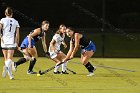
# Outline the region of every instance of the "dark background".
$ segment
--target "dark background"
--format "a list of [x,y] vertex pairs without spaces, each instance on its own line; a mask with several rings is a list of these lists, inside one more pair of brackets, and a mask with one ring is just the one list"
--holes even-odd
[[[57,27],[59,24],[64,23],[69,26],[72,26],[82,28],[84,27],[89,28],[95,28],[99,27],[98,23],[96,23],[94,19],[93,19],[89,16],[80,12],[79,9],[75,8],[73,5],[73,3],[79,4],[81,6],[95,14],[99,17],[102,18],[104,14],[104,19],[108,20],[110,23],[117,27],[126,28],[140,28],[139,23],[140,25],[140,0],[1,0],[1,5],[0,9],[1,13],[0,12],[0,17],[4,17],[4,12],[3,12],[5,8],[4,3],[19,11],[24,14],[30,18],[32,18],[35,22],[39,22],[45,19],[49,20],[52,28]],[[19,22],[22,27],[28,27],[32,26],[31,22],[30,22],[24,18],[17,14],[14,15],[14,16]]]
[[[18,20],[21,27],[21,42],[23,39],[33,28],[38,26],[42,20],[47,19],[50,23],[50,34],[48,37],[47,44],[49,44],[54,32],[59,25],[63,23],[67,26],[70,26],[75,28],[79,30],[83,33],[85,34],[95,42],[97,48],[97,52],[95,53],[95,57],[140,57],[140,45],[139,41],[140,31],[140,0],[1,0],[0,3],[0,18],[4,17],[4,11],[7,6],[11,6],[14,10],[14,18]],[[39,52],[39,56],[42,56],[42,53]],[[81,54],[77,53],[77,57]],[[66,37],[66,41],[70,41],[67,39]],[[65,52],[68,50],[64,50]]]

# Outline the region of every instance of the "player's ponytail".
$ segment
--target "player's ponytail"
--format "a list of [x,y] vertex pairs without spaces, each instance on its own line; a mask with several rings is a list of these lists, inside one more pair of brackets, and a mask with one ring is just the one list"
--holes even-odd
[[7,7],[5,11],[5,15],[8,16],[12,16],[13,15],[13,11],[11,7]]

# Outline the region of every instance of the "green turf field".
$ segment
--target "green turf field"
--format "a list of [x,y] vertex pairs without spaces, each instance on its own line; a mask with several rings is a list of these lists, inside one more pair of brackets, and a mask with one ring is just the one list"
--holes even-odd
[[[87,71],[83,65],[79,62],[80,60],[79,58],[75,58],[68,63],[68,68],[72,69],[72,70],[77,72],[77,74],[73,74],[69,72],[71,74],[67,75],[54,75],[52,71],[51,71],[46,74],[42,76],[38,77],[35,75],[27,75],[26,73],[28,66],[29,63],[26,63],[18,67],[17,72],[13,72],[15,76],[15,80],[9,80],[9,77],[4,78],[0,78],[0,93],[140,93],[140,59],[136,58],[130,59],[132,58],[100,58],[90,59],[91,63],[97,66],[98,66],[95,75],[96,76],[91,77],[87,77]],[[34,71],[43,70],[44,70],[52,66],[54,66],[54,62],[46,58],[38,58],[37,64],[35,66]],[[132,72],[121,70],[117,70],[108,68],[104,68],[100,67],[99,66],[109,66],[117,68],[120,68],[134,70],[137,72]],[[3,60],[3,58],[0,58],[0,73],[2,72]],[[16,58],[13,60],[15,61],[18,59]]]

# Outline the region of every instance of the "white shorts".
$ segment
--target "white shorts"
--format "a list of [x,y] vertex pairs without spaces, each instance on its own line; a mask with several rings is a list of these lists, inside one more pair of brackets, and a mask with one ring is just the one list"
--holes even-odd
[[1,48],[4,49],[16,49],[17,45],[16,43],[14,44],[5,44],[1,43]]
[[50,56],[53,60],[56,56],[57,58],[58,53],[61,53],[61,51],[57,52],[52,51],[51,53],[49,50]]

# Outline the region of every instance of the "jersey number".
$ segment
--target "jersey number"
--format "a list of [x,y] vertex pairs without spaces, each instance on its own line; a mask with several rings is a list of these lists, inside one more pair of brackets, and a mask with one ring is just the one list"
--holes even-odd
[[11,25],[10,23],[10,27],[9,32],[11,32],[12,23]]

